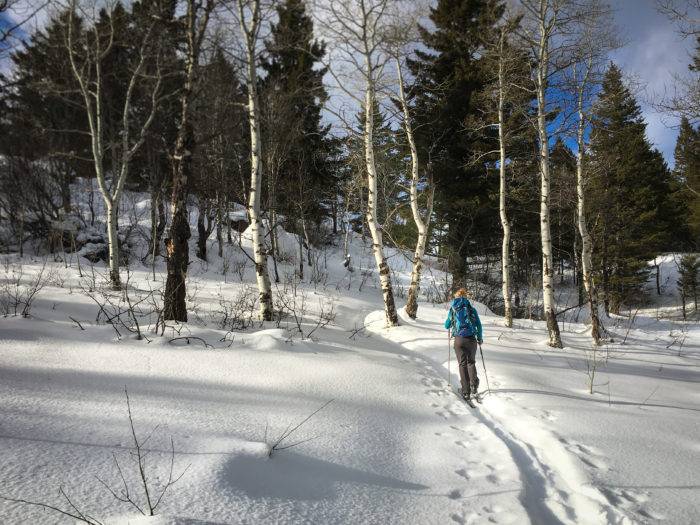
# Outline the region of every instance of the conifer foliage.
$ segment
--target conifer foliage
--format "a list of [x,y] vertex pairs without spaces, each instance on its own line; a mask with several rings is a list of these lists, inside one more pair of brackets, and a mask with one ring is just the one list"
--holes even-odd
[[640,299],[641,288],[649,273],[647,262],[666,246],[668,239],[679,223],[672,200],[672,190],[670,173],[659,151],[651,146],[645,135],[646,126],[638,103],[624,83],[621,70],[612,63],[604,79],[600,97],[593,114],[591,137],[591,168],[595,175],[590,185],[592,194],[591,208],[596,261],[606,308],[609,312],[619,313],[623,305],[628,306]]

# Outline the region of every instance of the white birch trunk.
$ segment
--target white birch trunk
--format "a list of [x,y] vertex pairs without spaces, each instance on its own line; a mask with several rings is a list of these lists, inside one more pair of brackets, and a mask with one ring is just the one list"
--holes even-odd
[[255,50],[260,24],[260,0],[253,0],[250,25],[246,24],[245,17],[245,0],[238,0],[241,29],[245,38],[246,47],[248,106],[248,115],[251,138],[251,182],[248,209],[250,219],[255,263],[257,284],[259,292],[260,313],[262,320],[272,320],[272,305],[271,284],[268,271],[267,256],[264,245],[264,235],[260,209],[262,181],[261,142],[258,101],[257,94],[257,78],[255,54]]
[[364,139],[365,158],[367,174],[368,196],[366,216],[373,242],[372,249],[379,274],[380,283],[383,295],[386,323],[389,327],[399,325],[398,317],[394,300],[390,270],[383,251],[383,239],[382,232],[377,219],[377,175],[375,162],[373,141],[374,109],[374,87],[372,79],[372,66],[369,53],[366,54],[367,80],[365,99],[365,116]]
[[504,301],[504,322],[506,327],[512,327],[512,314],[510,272],[510,226],[506,211],[506,152],[504,122],[505,70],[504,46],[505,32],[502,31],[499,44],[498,85],[499,92],[498,97],[498,117],[500,166],[499,171],[499,213],[503,232],[502,245],[502,293]]
[[[107,185],[104,168],[103,98],[102,91],[102,62],[109,53],[114,43],[114,36],[113,32],[108,35],[108,42],[103,49],[99,47],[104,35],[99,35],[97,23],[94,30],[94,41],[95,49],[91,50],[94,62],[79,67],[74,52],[73,18],[77,8],[77,0],[72,0],[70,7],[70,18],[68,22],[67,40],[68,54],[72,72],[78,83],[79,90],[84,101],[89,130],[94,167],[99,189],[105,204],[109,253],[109,275],[113,288],[120,290],[118,230],[118,210],[123,188],[129,172],[130,162],[143,144],[148,130],[153,121],[158,108],[161,82],[160,70],[158,70],[156,83],[151,94],[151,105],[150,112],[140,128],[138,137],[132,145],[130,134],[132,114],[131,100],[147,61],[146,49],[150,44],[155,22],[150,26],[141,43],[139,61],[130,78],[121,115],[121,150],[117,159],[118,166],[113,166],[114,173],[111,188]],[[94,65],[94,81],[90,81],[91,65]]]
[[577,223],[582,241],[582,251],[581,258],[583,282],[589,304],[591,324],[591,336],[596,345],[600,345],[600,324],[598,316],[598,304],[592,276],[592,240],[587,228],[585,217],[585,210],[584,173],[583,169],[585,141],[584,143],[585,121],[583,102],[584,92],[590,67],[590,62],[587,71],[578,88],[578,94],[577,106],[578,114],[577,137]]
[[540,35],[536,85],[538,107],[537,124],[540,146],[541,191],[540,208],[540,221],[542,256],[542,277],[544,314],[549,334],[549,345],[556,348],[562,348],[561,338],[554,310],[553,262],[550,222],[550,175],[548,134],[546,126],[546,93],[548,78],[548,69],[550,36],[544,15],[546,11],[547,1],[541,0],[542,16],[540,23]]
[[399,87],[399,98],[402,109],[405,131],[411,154],[411,168],[410,201],[412,215],[417,228],[418,235],[413,260],[411,278],[405,310],[408,316],[413,319],[417,317],[418,303],[418,296],[420,281],[428,235],[429,222],[431,217],[434,191],[431,176],[428,185],[429,194],[425,220],[421,215],[418,204],[419,160],[415,139],[411,123],[409,110],[403,86],[403,77],[400,62],[397,57],[396,64]]

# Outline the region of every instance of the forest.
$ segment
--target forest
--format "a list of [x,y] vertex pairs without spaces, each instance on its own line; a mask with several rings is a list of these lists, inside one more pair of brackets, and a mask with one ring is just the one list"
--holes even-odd
[[[672,170],[647,138],[639,102],[621,70],[607,55],[623,44],[611,22],[611,7],[602,2],[525,2],[512,13],[499,1],[442,1],[425,13],[420,6],[386,0],[360,3],[250,2],[180,2],[172,1],[85,6],[77,2],[53,2],[45,25],[13,52],[9,31],[3,49],[12,65],[3,81],[1,210],[4,252],[80,250],[88,241],[93,247],[89,257],[108,263],[111,286],[121,287],[120,266],[133,259],[134,227],[120,228],[125,191],[150,194],[149,254],[137,254],[142,263],[166,260],[165,319],[187,321],[185,305],[191,213],[196,213],[196,257],[206,261],[208,238],[216,236],[219,256],[233,229],[244,227],[230,216],[235,207],[245,208],[253,236],[261,318],[269,320],[273,310],[266,259],[278,260],[277,229],[297,234],[308,251],[351,231],[371,237],[389,325],[398,323],[391,279],[382,249],[386,244],[415,252],[408,306],[414,316],[424,253],[440,257],[453,277],[452,289],[491,281],[491,266],[501,266],[502,291],[488,287],[475,297],[510,320],[514,316],[547,319],[551,345],[561,347],[556,318],[557,284],[571,279],[578,290],[578,303],[618,314],[644,301],[643,285],[650,270],[646,262],[665,252],[693,252],[699,239],[697,83],[659,103],[682,117]],[[687,259],[682,267],[697,274],[697,261]],[[697,73],[700,43],[689,69]],[[88,194],[87,211],[75,196]]]

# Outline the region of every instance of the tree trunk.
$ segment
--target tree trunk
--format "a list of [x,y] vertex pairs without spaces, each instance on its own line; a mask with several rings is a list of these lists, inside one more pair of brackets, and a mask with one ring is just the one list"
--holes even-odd
[[119,270],[119,244],[117,223],[118,217],[118,206],[110,200],[105,199],[107,218],[107,227],[109,251],[109,276],[112,287],[116,290],[121,289],[121,284]]
[[[233,242],[232,237],[232,229],[230,211],[230,202],[227,198],[225,206],[226,215],[225,219],[226,223],[226,228],[227,242],[230,246]],[[239,238],[240,240],[240,235]]]
[[585,144],[584,140],[585,126],[585,117],[583,109],[583,97],[588,74],[587,70],[578,91],[577,167],[577,222],[582,241],[582,247],[581,258],[583,283],[590,308],[591,334],[594,344],[600,345],[600,324],[598,314],[597,296],[592,275],[592,240],[587,227],[585,214],[586,210],[585,205],[584,176],[583,168]]
[[183,103],[183,126],[178,132],[178,137],[175,150],[173,169],[173,186],[171,203],[172,219],[168,237],[165,241],[167,256],[167,272],[166,289],[164,299],[164,319],[187,322],[186,297],[186,281],[189,262],[189,247],[188,242],[191,235],[188,219],[186,204],[189,177],[192,163],[191,154],[194,144],[191,127],[184,114],[188,112],[189,100]]
[[505,78],[504,49],[505,29],[501,31],[499,46],[499,70],[498,77],[499,93],[498,104],[499,152],[500,156],[499,177],[499,210],[501,225],[503,231],[501,260],[502,264],[502,292],[504,303],[504,323],[506,327],[512,327],[513,319],[511,300],[510,267],[510,240],[511,232],[506,210],[506,150],[504,124],[505,123],[504,112]]
[[239,0],[241,18],[240,22],[246,38],[248,109],[248,114],[251,139],[251,180],[248,210],[252,235],[257,285],[259,292],[259,305],[261,318],[266,321],[272,320],[272,302],[271,285],[269,277],[260,210],[262,179],[261,142],[258,101],[257,96],[257,77],[255,55],[255,49],[259,19],[259,1],[256,0],[250,29],[246,25],[241,4]]
[[[191,235],[186,205],[189,181],[192,170],[192,153],[196,145],[190,117],[190,110],[193,94],[196,70],[202,41],[214,3],[210,1],[198,3],[193,0],[188,0],[186,18],[187,52],[185,66],[184,84],[180,96],[180,121],[172,157],[172,166],[171,227],[166,241],[167,259],[167,276],[164,300],[164,320],[187,321],[186,298],[186,281],[189,262],[189,247],[188,242]],[[198,24],[197,13],[199,9],[203,9],[203,15]]]
[[277,259],[278,253],[277,237],[276,226],[276,215],[273,210],[270,213],[270,233],[271,253],[273,261],[273,266],[275,284],[280,282]]
[[151,238],[150,240],[152,261],[154,261],[158,254],[159,246],[157,238],[158,220],[159,193],[152,185],[151,190],[151,214]]
[[199,206],[197,220],[197,231],[198,235],[197,242],[197,249],[196,256],[203,261],[207,261],[207,245],[208,235],[207,227],[205,227],[205,217],[207,214],[208,201],[205,199],[198,199]]
[[428,235],[428,228],[432,213],[434,189],[430,164],[428,168],[429,175],[428,182],[428,201],[425,221],[421,215],[418,205],[419,161],[409,110],[404,90],[402,70],[398,56],[396,62],[398,78],[400,101],[403,113],[403,122],[411,154],[411,169],[410,200],[412,215],[418,231],[418,235],[413,258],[411,278],[405,310],[407,315],[412,319],[417,318],[418,304],[418,298],[423,261]]
[[218,254],[219,258],[223,258],[223,243],[222,220],[223,220],[222,213],[222,204],[220,198],[217,198],[216,221],[216,234],[218,249]]
[[303,281],[304,277],[304,267],[303,246],[303,242],[300,230],[297,236],[298,238],[298,245],[299,251],[298,255],[299,265],[299,279]]
[[304,215],[302,215],[301,223],[304,236],[304,241],[306,249],[307,263],[308,266],[313,266],[313,261],[311,255],[311,245],[310,238],[308,234],[307,222],[306,221]]
[[383,296],[386,321],[387,326],[398,326],[399,322],[394,297],[389,266],[384,255],[383,246],[382,232],[377,219],[377,175],[374,154],[373,134],[374,88],[370,79],[371,73],[371,63],[368,55],[366,55],[366,72],[368,76],[365,99],[365,120],[364,139],[365,157],[368,181],[368,196],[366,216],[373,242],[372,249],[378,271]]
[[546,99],[547,77],[549,55],[548,50],[549,40],[547,30],[542,21],[538,64],[537,71],[537,91],[538,113],[537,118],[540,152],[541,186],[540,211],[540,223],[542,254],[542,279],[544,315],[549,335],[549,345],[556,348],[562,348],[561,337],[554,309],[553,262],[550,217],[550,180],[549,147],[546,118]]
[[661,296],[660,282],[661,278],[660,277],[660,266],[656,261],[656,257],[654,261],[654,263],[656,272],[655,273],[655,279],[656,285],[657,295]]

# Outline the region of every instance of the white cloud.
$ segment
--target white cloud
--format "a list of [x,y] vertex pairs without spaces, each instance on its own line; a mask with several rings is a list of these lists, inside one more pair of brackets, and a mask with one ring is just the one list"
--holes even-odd
[[672,86],[675,75],[686,75],[693,43],[680,37],[671,22],[661,15],[655,10],[653,0],[619,0],[617,4],[617,22],[626,36],[625,46],[611,55],[611,59],[621,67],[626,75],[639,82],[641,88],[637,94],[647,125],[647,137],[663,154],[669,164],[673,166],[673,151],[675,147],[678,120],[674,117],[660,113],[653,107]]

